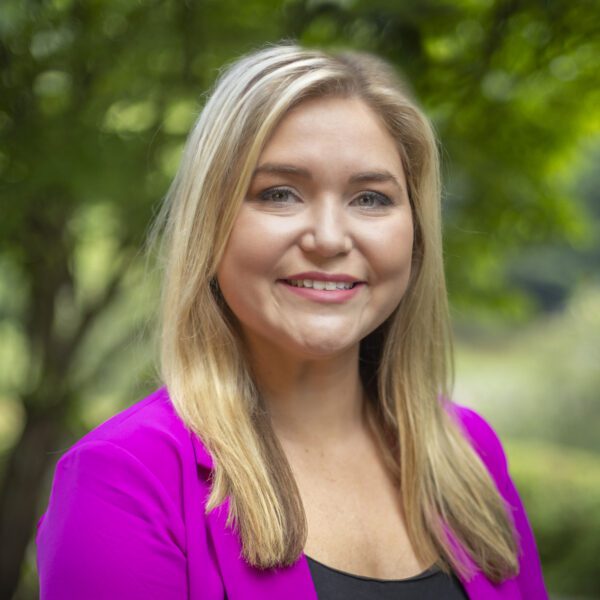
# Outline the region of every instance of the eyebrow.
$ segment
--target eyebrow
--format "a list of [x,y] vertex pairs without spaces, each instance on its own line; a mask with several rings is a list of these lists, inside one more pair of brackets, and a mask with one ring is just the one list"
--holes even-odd
[[[381,183],[391,183],[395,185],[404,193],[406,193],[405,189],[394,175],[387,170],[376,170],[357,173],[349,177],[349,184],[374,182]],[[309,170],[299,167],[293,165],[276,163],[266,163],[257,167],[252,176],[263,173],[268,174],[274,174],[298,176],[311,181],[313,178]]]
[[293,175],[302,177],[303,178],[311,180],[313,175],[306,169],[287,164],[271,163],[265,163],[265,164],[258,166],[255,170],[253,174],[255,176],[260,173],[273,174]]
[[350,177],[349,182],[352,183],[365,183],[369,182],[386,183],[390,182],[396,185],[400,190],[404,192],[404,188],[395,176],[390,172],[386,170],[382,170],[380,171],[369,171],[356,174]]

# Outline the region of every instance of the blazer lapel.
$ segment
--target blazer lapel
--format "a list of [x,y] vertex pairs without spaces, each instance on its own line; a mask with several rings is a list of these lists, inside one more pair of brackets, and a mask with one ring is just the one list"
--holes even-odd
[[242,549],[238,535],[227,525],[228,502],[207,514],[208,525],[216,553],[216,557],[226,591],[227,600],[292,600],[318,600],[314,587],[307,562],[303,554],[292,567],[261,570],[248,565],[242,557]]
[[473,574],[469,580],[457,574],[468,596],[471,600],[522,600],[518,587],[513,579],[505,581],[498,585],[494,585],[483,575],[452,531],[449,526],[444,525],[444,530],[453,551],[460,561],[471,569]]
[[466,593],[471,600],[522,600],[522,596],[514,580],[508,580],[498,585],[494,585],[478,570],[472,579],[468,581],[460,578]]

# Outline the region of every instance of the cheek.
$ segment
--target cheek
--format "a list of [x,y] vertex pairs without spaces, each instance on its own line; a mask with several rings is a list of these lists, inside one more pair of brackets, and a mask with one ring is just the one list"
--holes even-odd
[[407,244],[398,255],[394,256],[394,260],[388,260],[381,266],[384,277],[378,298],[378,304],[380,308],[380,324],[384,321],[398,308],[406,294],[411,282],[412,262],[412,245]]
[[252,285],[252,268],[256,268],[256,264],[260,257],[253,254],[253,247],[240,244],[240,238],[230,238],[225,252],[217,270],[217,279],[221,293],[228,307],[239,321],[243,323],[254,320],[256,314],[260,309],[260,300]]
[[260,221],[254,219],[247,209],[242,208],[233,228],[226,246],[225,251],[218,269],[219,282],[232,279],[233,277],[242,278],[253,273],[261,271],[268,266],[270,255],[269,248],[270,244],[265,244],[266,235]]
[[368,251],[371,258],[370,262],[373,268],[375,280],[381,283],[389,283],[397,286],[402,283],[404,288],[409,280],[411,269],[414,238],[412,219],[404,215],[396,221],[389,223],[374,232],[365,242],[365,251]]
[[249,314],[261,309],[264,298],[261,291],[275,282],[277,262],[283,251],[283,245],[275,227],[256,217],[249,208],[242,207],[231,233],[222,258],[217,270],[217,278],[222,294],[230,308],[239,319],[243,320]]

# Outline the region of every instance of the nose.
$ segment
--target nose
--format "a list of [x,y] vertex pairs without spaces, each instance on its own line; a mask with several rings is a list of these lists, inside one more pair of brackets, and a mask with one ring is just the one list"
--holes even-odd
[[347,218],[338,199],[331,198],[326,201],[314,203],[308,215],[309,221],[300,241],[301,249],[308,253],[316,253],[324,257],[332,257],[342,254],[347,254],[352,248],[352,238],[348,227]]

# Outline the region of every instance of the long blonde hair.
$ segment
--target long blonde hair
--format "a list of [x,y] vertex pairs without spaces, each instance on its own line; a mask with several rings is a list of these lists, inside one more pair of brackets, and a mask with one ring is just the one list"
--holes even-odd
[[430,125],[390,66],[371,55],[356,53],[333,54],[279,44],[241,58],[221,74],[188,139],[181,164],[156,225],[162,236],[164,279],[162,299],[161,374],[176,410],[187,426],[201,438],[213,456],[215,466],[207,512],[230,498],[229,519],[240,534],[245,560],[261,569],[296,562],[306,542],[307,525],[300,495],[285,456],[277,440],[246,361],[234,319],[216,286],[215,272],[264,144],[282,117],[303,99],[324,96],[358,97],[378,114],[396,141],[406,174],[415,230],[411,283],[398,308],[386,322],[361,342],[360,361],[362,380],[370,395],[371,420],[385,448],[388,464],[400,483],[399,492],[411,541],[422,562],[436,561],[467,576],[470,568],[463,552],[494,582],[518,572],[517,545],[512,525],[503,502],[483,464],[448,415],[439,397],[449,397],[452,377],[451,342],[442,255],[439,172],[436,141]]

